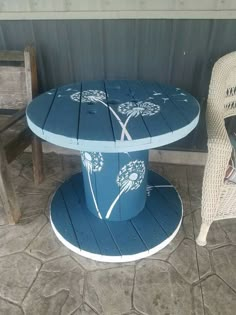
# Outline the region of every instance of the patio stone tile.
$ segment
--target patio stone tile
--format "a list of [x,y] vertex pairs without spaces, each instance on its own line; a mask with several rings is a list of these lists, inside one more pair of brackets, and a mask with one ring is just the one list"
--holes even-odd
[[68,256],[45,263],[41,269],[36,280],[24,300],[22,306],[26,315],[47,315],[58,314],[67,315],[73,313],[82,303],[82,298],[84,282],[84,273],[77,263]]
[[191,214],[189,214],[184,217],[183,216],[182,227],[186,238],[188,238],[194,240],[195,236],[194,234],[193,223],[193,217],[192,219],[193,214],[189,213]]
[[189,190],[190,198],[191,202],[191,206],[192,212],[196,211],[201,209],[201,204],[202,186],[202,182],[203,178],[204,168],[199,166],[188,166],[187,169],[187,175]]
[[5,315],[23,315],[23,312],[20,307],[7,301],[0,298],[0,314]]
[[83,304],[71,315],[98,315],[98,313],[94,312],[87,304]]
[[46,205],[47,207],[48,196],[44,194],[40,193],[41,194],[33,194],[27,193],[22,191],[21,193],[17,193],[17,197],[19,206],[21,210],[22,216],[23,218],[41,214],[44,212]]
[[236,295],[231,288],[227,286],[224,282],[215,275],[213,275],[202,282],[202,287],[204,300],[205,314],[208,315],[235,315],[236,303]]
[[197,257],[199,269],[199,274],[200,278],[202,278],[211,273],[212,273],[212,268],[210,259],[210,255],[208,249],[205,247],[203,247],[197,246]]
[[7,299],[16,303],[21,303],[24,297],[35,278],[39,269],[40,269],[41,263],[37,260],[23,253],[18,253],[20,254],[15,254],[8,256],[0,258],[1,281],[0,282],[0,297]]
[[145,314],[143,312],[141,313],[136,311],[132,311],[127,313],[122,313],[122,315],[147,315]]
[[0,226],[7,224],[8,224],[7,217],[4,210],[1,199],[0,197]]
[[17,159],[13,161],[12,162],[9,166],[10,174],[13,179],[19,176],[24,166],[23,166],[21,161],[18,159]]
[[180,245],[177,251],[170,255],[170,257],[168,260],[171,264],[183,278],[187,282],[191,284],[199,279],[197,264],[196,255],[196,250],[194,241],[189,240],[185,239]]
[[145,260],[137,264],[134,291],[134,305],[136,309],[149,315],[164,314],[187,315],[192,314],[194,306],[194,297],[191,291],[191,286],[185,282],[169,263],[161,261],[150,260],[150,261]]
[[183,240],[185,236],[184,232],[182,227],[180,227],[180,229],[174,239],[165,247],[161,250],[155,254],[147,258],[150,259],[167,260],[171,253],[173,253],[178,247]]
[[215,271],[227,284],[235,290],[236,290],[236,274],[235,270],[236,262],[236,246],[226,246],[213,250],[212,253],[212,259]]
[[71,250],[70,252],[70,256],[74,258],[86,271],[92,271],[109,269],[119,267],[130,266],[135,265],[135,262],[119,263],[111,263],[101,262],[89,259],[73,252]]
[[197,285],[191,288],[191,290],[193,298],[193,310],[192,314],[197,315],[205,315],[204,310],[204,306],[203,302],[201,289],[200,284]]
[[232,219],[227,219],[219,221],[219,224],[221,227],[225,232],[230,240],[233,244],[236,244],[236,218]]
[[63,174],[67,179],[67,177],[79,172],[81,172],[81,159],[79,155],[68,155],[62,157],[62,166]]
[[[57,174],[62,172],[62,168],[61,155],[59,154],[54,153],[50,153],[48,154],[44,154],[43,159],[44,166],[45,178],[49,178]],[[30,181],[34,180],[33,179],[33,173],[32,162],[30,162],[30,163],[23,167],[21,174],[27,179]]]
[[43,214],[35,219],[31,220],[27,223],[19,223],[14,226],[10,225],[0,226],[0,257],[6,255],[22,251],[26,248],[29,244],[39,232],[46,223],[47,221],[46,217]]
[[24,188],[25,187],[30,186],[32,188],[34,184],[33,181],[29,181],[31,182],[29,183],[28,179],[25,178],[20,175],[16,177],[15,177],[12,182],[13,182],[13,185],[15,189],[16,193],[21,193]]
[[128,312],[131,308],[131,296],[133,287],[134,273],[134,268],[131,266],[125,266],[117,268],[104,270],[93,271],[88,273],[87,278],[85,289],[85,301],[95,309],[101,315],[119,315],[123,313]]
[[70,253],[69,249],[60,242],[53,231],[50,223],[47,223],[27,249],[27,252],[31,255],[35,256],[35,257],[45,261],[51,259],[56,258],[62,256],[69,255]]

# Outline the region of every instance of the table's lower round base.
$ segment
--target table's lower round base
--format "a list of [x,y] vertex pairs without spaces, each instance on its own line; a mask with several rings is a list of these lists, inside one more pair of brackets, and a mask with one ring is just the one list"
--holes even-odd
[[147,198],[145,206],[142,212],[132,219],[125,221],[113,221],[101,220],[93,215],[86,207],[84,195],[82,174],[76,174],[64,183],[61,186],[56,192],[51,203],[51,223],[54,231],[60,241],[71,250],[83,256],[94,260],[106,262],[125,262],[137,260],[151,255],[157,252],[166,246],[175,236],[180,228],[182,217],[182,202],[175,188],[165,179],[152,171],[149,172],[147,191]]

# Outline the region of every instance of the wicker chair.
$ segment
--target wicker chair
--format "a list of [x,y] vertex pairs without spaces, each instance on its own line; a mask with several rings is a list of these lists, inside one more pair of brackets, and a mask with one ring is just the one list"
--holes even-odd
[[202,222],[199,234],[196,241],[198,245],[202,246],[206,245],[206,238],[212,222],[218,220],[236,217],[236,184],[225,182],[225,175],[232,152],[232,148],[225,125],[225,118],[231,117],[236,115],[236,52],[232,52],[219,59],[215,64],[212,73],[209,91],[206,116],[208,137],[208,157],[204,173],[202,193],[202,211],[201,209]]

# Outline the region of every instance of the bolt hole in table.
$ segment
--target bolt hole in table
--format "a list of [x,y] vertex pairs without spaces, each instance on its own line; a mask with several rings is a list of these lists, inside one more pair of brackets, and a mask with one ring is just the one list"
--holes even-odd
[[51,223],[54,231],[62,243],[73,251],[81,255],[98,261],[115,262],[124,262],[136,260],[153,254],[166,246],[175,236],[181,224],[183,212],[181,198],[176,190],[169,181],[152,171],[148,171],[148,149],[168,144],[184,137],[194,129],[199,119],[199,105],[195,98],[181,89],[152,82],[144,81],[84,81],[50,90],[34,99],[27,108],[27,117],[28,125],[36,135],[51,143],[71,149],[80,150],[82,163],[82,173],[76,174],[62,184],[54,194],[51,204]]

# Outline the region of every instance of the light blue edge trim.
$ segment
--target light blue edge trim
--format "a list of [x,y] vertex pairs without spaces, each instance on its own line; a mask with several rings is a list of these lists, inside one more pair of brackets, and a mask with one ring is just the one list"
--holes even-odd
[[[182,128],[176,130],[172,132],[150,138],[145,138],[136,140],[126,141],[119,141],[115,142],[111,141],[79,140],[77,144],[76,139],[69,138],[61,135],[57,135],[49,132],[48,131],[42,132],[42,129],[40,128],[29,119],[27,115],[26,115],[29,128],[39,137],[47,141],[48,142],[65,148],[83,151],[94,152],[113,153],[117,153],[138,151],[145,150],[166,145],[174,142],[187,136],[197,125],[199,120],[200,110],[198,115],[187,125]],[[132,145],[129,145],[131,141]]]

